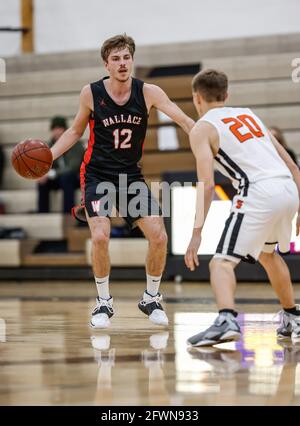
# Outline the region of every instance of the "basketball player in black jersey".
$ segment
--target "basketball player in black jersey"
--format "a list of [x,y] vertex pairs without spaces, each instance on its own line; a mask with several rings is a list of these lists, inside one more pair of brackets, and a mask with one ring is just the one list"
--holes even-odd
[[[155,200],[145,183],[138,164],[141,158],[147,127],[147,122],[150,109],[154,107],[166,114],[189,134],[195,122],[184,114],[178,106],[171,101],[162,89],[157,86],[145,83],[132,77],[133,59],[136,44],[132,38],[125,34],[113,37],[105,41],[101,49],[101,57],[110,76],[85,86],[81,91],[79,110],[72,125],[61,137],[52,148],[53,158],[56,159],[75,144],[83,134],[88,122],[90,129],[89,144],[80,171],[82,195],[82,206],[74,212],[78,219],[84,212],[90,228],[92,240],[92,262],[98,294],[96,306],[92,314],[91,323],[92,328],[107,328],[110,324],[110,318],[113,314],[113,302],[109,289],[110,261],[108,247],[110,235],[110,225],[109,214],[105,213],[104,193],[99,190],[99,184],[112,184],[117,187],[116,206],[129,225],[139,226],[149,243],[149,248],[146,262],[147,288],[139,305],[140,310],[147,315],[152,322],[158,325],[168,325],[168,319],[160,303],[162,298],[158,290],[165,264],[167,245],[167,238],[164,223]],[[128,183],[125,192],[131,183],[144,183],[146,190],[142,192],[143,213],[135,216],[128,212],[124,216],[119,200],[125,189],[118,186],[119,175],[124,175]],[[126,208],[133,196],[128,192]]]

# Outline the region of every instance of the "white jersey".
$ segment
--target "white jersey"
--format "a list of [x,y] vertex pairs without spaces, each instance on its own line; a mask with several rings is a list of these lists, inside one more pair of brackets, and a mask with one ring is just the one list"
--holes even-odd
[[249,184],[258,182],[265,179],[283,177],[292,177],[291,173],[284,162],[279,155],[270,138],[267,128],[259,118],[248,108],[240,108],[222,107],[209,110],[200,120],[209,122],[215,127],[219,135],[219,143],[220,147],[215,159],[217,167],[223,174],[232,179],[234,185],[242,196],[247,196]]

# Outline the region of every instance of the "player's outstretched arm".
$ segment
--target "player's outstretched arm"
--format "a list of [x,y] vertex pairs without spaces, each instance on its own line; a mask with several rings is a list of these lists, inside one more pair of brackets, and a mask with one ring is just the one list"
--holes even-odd
[[[197,163],[197,172],[198,182],[203,182],[204,186],[204,219],[202,225],[200,225],[195,223],[192,236],[185,256],[185,264],[192,272],[199,264],[197,254],[201,241],[201,233],[213,198],[215,182],[214,181],[214,156],[211,144],[217,142],[213,140],[218,135],[214,135],[215,131],[207,122],[198,122],[191,131],[189,136],[191,147]],[[202,208],[198,204],[196,208]]]
[[82,90],[80,96],[80,100],[79,109],[75,118],[72,124],[63,134],[56,142],[51,149],[54,160],[58,158],[72,147],[82,136],[87,126],[92,109],[92,95],[90,85],[86,85]]
[[195,123],[194,120],[189,117],[173,102],[169,98],[165,92],[159,87],[155,85],[145,83],[144,88],[144,93],[148,109],[149,111],[152,106],[164,113],[180,126],[188,135]]
[[[291,158],[290,156],[282,146],[276,139],[272,134],[273,133],[269,132],[269,135],[278,153],[289,169],[292,175],[297,187],[299,195],[299,201],[300,199],[300,172],[298,167]],[[296,232],[297,236],[300,235],[300,204],[299,206],[298,217],[296,226],[297,226]]]

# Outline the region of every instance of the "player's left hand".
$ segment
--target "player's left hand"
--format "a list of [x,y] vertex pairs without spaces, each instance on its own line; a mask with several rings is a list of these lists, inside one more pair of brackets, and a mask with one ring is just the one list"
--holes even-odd
[[299,236],[300,234],[300,213],[298,213],[296,224],[296,236]]
[[185,263],[187,267],[188,268],[192,271],[194,271],[196,266],[199,266],[199,262],[197,254],[201,241],[201,235],[199,236],[193,236],[190,242],[185,255]]

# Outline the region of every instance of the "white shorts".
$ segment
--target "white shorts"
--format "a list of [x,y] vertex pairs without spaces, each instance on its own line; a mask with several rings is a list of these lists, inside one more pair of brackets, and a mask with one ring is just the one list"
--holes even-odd
[[279,247],[279,251],[285,253],[290,251],[290,241],[292,229],[292,221],[299,207],[299,195],[295,182],[290,178],[275,178],[263,180],[249,185],[248,195],[244,197],[237,195],[234,197],[230,215],[225,224],[223,232],[216,251],[215,258],[225,258],[237,262],[241,260],[248,262],[253,263],[257,260],[261,252],[272,253],[277,243]]

